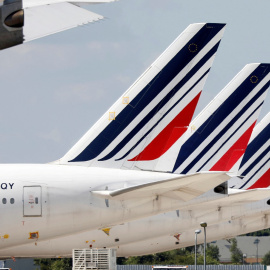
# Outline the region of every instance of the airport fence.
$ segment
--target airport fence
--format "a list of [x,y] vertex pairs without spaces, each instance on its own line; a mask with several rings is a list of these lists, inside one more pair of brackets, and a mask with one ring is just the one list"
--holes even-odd
[[[267,268],[266,266],[262,265],[207,265],[206,268],[206,270],[266,270]],[[150,265],[117,265],[117,270],[152,270],[152,266]],[[203,270],[205,266],[201,265],[197,265],[197,270]],[[188,270],[195,270],[195,266],[193,265],[189,265],[188,268]]]

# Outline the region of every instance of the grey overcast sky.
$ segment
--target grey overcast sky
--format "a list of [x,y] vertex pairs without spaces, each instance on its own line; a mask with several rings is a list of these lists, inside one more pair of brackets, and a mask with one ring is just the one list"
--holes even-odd
[[[0,52],[1,93],[0,104],[0,163],[43,163],[58,159],[66,153],[109,107],[190,23],[207,22],[227,23],[227,27],[197,109],[196,114],[206,106],[214,97],[247,63],[258,62],[270,62],[270,0],[264,0],[192,0],[119,0],[121,1],[108,4],[86,6],[87,9],[105,16],[106,20],[73,29],[15,47]],[[269,93],[259,119],[269,112],[270,102]]]

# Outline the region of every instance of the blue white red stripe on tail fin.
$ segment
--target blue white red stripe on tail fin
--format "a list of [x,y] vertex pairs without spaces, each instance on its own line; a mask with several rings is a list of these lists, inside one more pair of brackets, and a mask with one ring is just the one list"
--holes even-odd
[[[202,23],[190,25],[126,92],[120,98],[81,139],[65,156],[55,163],[61,164],[120,168],[134,168],[138,162],[145,162],[147,170],[154,170],[152,161],[158,159],[183,134],[190,122],[196,107],[198,99],[207,77],[224,31],[225,25],[221,24]],[[162,145],[162,149],[152,154],[149,150],[158,144]],[[185,118],[179,125],[178,121],[184,110]],[[175,129],[180,127],[180,131]]]
[[178,154],[173,170],[174,173],[180,173],[185,174],[203,171],[211,171],[215,170],[222,171],[228,171],[240,165],[241,158],[246,148],[268,90],[270,78],[270,64],[249,64],[235,77],[192,123],[189,131],[185,133],[185,140]]
[[187,129],[192,117],[198,102],[201,92],[170,122],[148,145],[147,145],[141,153],[129,161],[144,161],[153,160],[158,158],[162,155],[184,134]]
[[239,177],[232,178],[229,182],[229,187],[241,189],[246,189],[265,188],[270,186],[270,113],[268,113],[254,129],[253,133],[239,168]]

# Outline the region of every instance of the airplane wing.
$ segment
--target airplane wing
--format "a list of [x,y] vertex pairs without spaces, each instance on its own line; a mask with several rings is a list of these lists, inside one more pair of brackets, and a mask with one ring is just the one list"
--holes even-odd
[[24,9],[25,18],[25,22],[23,30],[24,42],[43,37],[52,34],[76,27],[82,25],[93,22],[103,19],[103,16],[97,14],[81,8],[75,5],[70,3],[63,2],[61,3],[47,5],[37,6],[30,8]]
[[133,186],[126,188],[111,191],[107,190],[97,191],[91,191],[94,195],[108,199],[123,200],[137,199],[144,197],[158,196],[162,195],[173,199],[177,199],[181,198],[182,200],[187,201],[197,197],[222,183],[226,181],[230,178],[225,172],[202,172],[189,175],[182,175],[176,178],[149,183]]
[[81,0],[77,1],[51,0],[21,0],[15,1],[9,0],[5,0],[2,5],[0,3],[0,17],[2,24],[0,24],[0,50],[24,43],[25,42],[29,41],[49,35],[92,22],[95,22],[104,18],[104,17],[80,7],[83,4],[93,4],[111,2],[116,0]]
[[117,1],[119,0],[77,0],[79,1],[73,0],[23,0],[23,8],[28,8],[36,6],[49,5],[66,2],[75,4],[80,6],[82,4],[97,4],[113,2]]

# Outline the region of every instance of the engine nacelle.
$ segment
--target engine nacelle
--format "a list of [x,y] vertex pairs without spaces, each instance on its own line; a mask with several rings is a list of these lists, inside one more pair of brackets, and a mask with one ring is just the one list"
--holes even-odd
[[228,187],[227,182],[225,182],[223,183],[218,186],[214,188],[214,192],[220,194],[228,194]]
[[3,49],[7,48],[20,44],[22,44],[24,40],[23,36],[24,16],[24,12],[22,2],[22,0],[4,0],[3,4],[1,5],[0,6],[0,40],[1,38],[0,46],[0,50]]
[[24,10],[22,9],[17,11],[16,11],[7,16],[4,22],[6,26],[14,28],[19,28],[24,26]]

